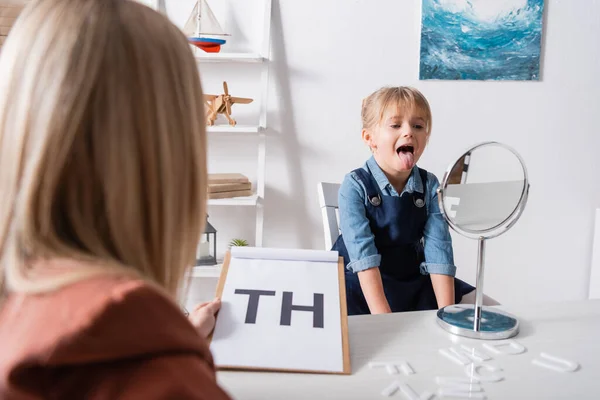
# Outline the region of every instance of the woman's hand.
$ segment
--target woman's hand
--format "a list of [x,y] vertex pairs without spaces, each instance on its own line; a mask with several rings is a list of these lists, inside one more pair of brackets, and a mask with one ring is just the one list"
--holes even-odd
[[190,321],[194,326],[202,338],[207,338],[213,330],[216,322],[216,314],[219,310],[221,306],[221,300],[218,298],[210,302],[205,302],[197,305],[194,310],[190,313],[189,318]]

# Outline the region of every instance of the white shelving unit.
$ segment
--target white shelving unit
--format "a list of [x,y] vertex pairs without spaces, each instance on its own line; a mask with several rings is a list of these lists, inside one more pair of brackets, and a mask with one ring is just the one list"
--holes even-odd
[[256,194],[251,196],[245,197],[240,197],[220,199],[209,199],[208,204],[210,206],[257,206],[259,199],[258,195]]
[[264,57],[256,53],[202,53],[204,54],[197,53],[196,58],[198,62],[236,62],[255,63],[259,63],[265,61]]
[[219,278],[221,273],[222,264],[211,266],[198,266],[193,268],[191,275],[192,278]]
[[239,125],[233,126],[218,125],[216,126],[207,126],[207,133],[258,133],[265,129],[261,126],[247,126]]
[[[248,197],[221,199],[209,199],[208,206],[246,206],[255,207],[255,219],[256,223],[255,232],[255,246],[261,247],[263,242],[264,211],[265,177],[265,171],[267,112],[267,101],[269,74],[270,42],[271,26],[271,14],[272,0],[264,0],[264,9],[262,37],[262,45],[259,53],[205,53],[198,49],[195,53],[198,64],[209,63],[256,63],[261,64],[261,79],[259,99],[259,120],[257,126],[249,126],[237,125],[233,127],[226,125],[210,126],[206,128],[209,135],[217,133],[221,135],[226,134],[253,134],[258,135],[257,160],[257,170],[255,188],[255,194]],[[215,267],[196,267],[194,273],[202,275]]]

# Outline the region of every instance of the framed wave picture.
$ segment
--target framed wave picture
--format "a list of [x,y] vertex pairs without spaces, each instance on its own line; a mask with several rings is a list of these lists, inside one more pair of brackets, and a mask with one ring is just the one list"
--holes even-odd
[[447,80],[539,80],[540,60],[544,0],[422,0],[422,19],[419,79],[424,80],[432,79]]

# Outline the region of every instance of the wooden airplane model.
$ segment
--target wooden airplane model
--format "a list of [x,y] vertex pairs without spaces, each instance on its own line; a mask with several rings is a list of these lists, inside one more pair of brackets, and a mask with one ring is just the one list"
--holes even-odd
[[204,99],[207,104],[207,125],[214,125],[218,114],[224,114],[231,126],[236,126],[236,121],[231,116],[231,106],[236,103],[241,104],[249,104],[254,100],[250,98],[233,97],[229,95],[227,83],[223,81],[224,94],[220,95],[204,95]]

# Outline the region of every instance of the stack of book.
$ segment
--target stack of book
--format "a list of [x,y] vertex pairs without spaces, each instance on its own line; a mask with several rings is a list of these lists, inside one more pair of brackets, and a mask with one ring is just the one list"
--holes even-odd
[[242,174],[236,173],[220,173],[218,174],[209,174],[209,199],[219,199],[251,196],[253,193],[251,189],[251,183],[247,177]]

